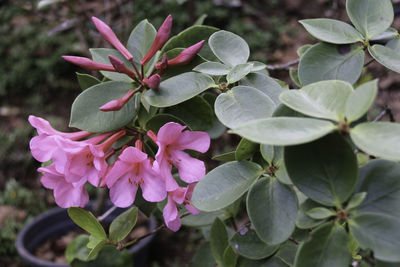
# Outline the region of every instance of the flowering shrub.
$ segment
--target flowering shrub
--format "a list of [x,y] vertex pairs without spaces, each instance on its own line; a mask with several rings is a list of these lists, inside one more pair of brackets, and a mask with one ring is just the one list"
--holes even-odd
[[[368,121],[365,115],[373,103],[378,91],[378,80],[358,83],[364,65],[365,50],[375,60],[393,71],[400,72],[400,35],[392,28],[393,8],[390,0],[347,0],[347,12],[353,25],[330,19],[314,19],[301,21],[308,32],[323,42],[301,47],[298,52],[300,58],[298,68],[289,70],[291,77],[301,90],[290,90],[268,75],[265,63],[249,61],[250,51],[246,41],[233,33],[197,24],[171,38],[172,17],[168,16],[158,31],[145,19],[132,32],[125,47],[110,28],[98,18],[91,19],[99,32],[116,50],[103,48],[91,49],[92,59],[70,56],[62,58],[87,69],[100,71],[104,76],[102,82],[89,75],[77,75],[83,91],[72,104],[70,126],[82,130],[74,133],[63,133],[53,129],[46,120],[30,115],[29,122],[39,133],[30,142],[32,155],[47,166],[40,167],[42,185],[53,190],[56,204],[67,209],[71,218],[91,235],[84,243],[88,256],[83,258],[71,247],[67,252],[68,263],[94,259],[102,249],[113,245],[120,250],[140,240],[123,241],[136,224],[138,208],[148,215],[162,211],[165,227],[177,232],[182,224],[207,229],[204,242],[193,262],[199,266],[342,266],[372,264],[379,266],[397,266],[400,262],[400,138],[400,126],[392,122]],[[132,207],[114,220],[107,234],[96,218],[84,208],[88,201],[86,183],[96,187],[109,187],[111,203],[119,207]],[[236,150],[213,158],[225,163],[206,173],[205,163],[196,158],[197,153],[204,153],[210,148],[210,138],[216,139],[227,131],[242,136]],[[231,236],[227,226],[235,231]],[[136,201],[139,195],[144,201]],[[241,210],[243,202],[247,209]]]

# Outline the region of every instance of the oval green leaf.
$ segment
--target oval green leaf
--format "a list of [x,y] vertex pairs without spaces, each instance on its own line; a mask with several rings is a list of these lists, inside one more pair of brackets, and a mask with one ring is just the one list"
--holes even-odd
[[279,100],[279,96],[283,90],[281,86],[272,78],[264,74],[256,73],[251,73],[241,80],[240,81],[240,85],[250,86],[259,90],[271,98],[276,105],[279,105],[280,101]]
[[84,209],[77,207],[70,207],[68,210],[68,214],[69,216],[74,222],[76,224],[83,229],[94,236],[100,239],[106,239],[107,237],[105,232],[102,226],[97,220],[92,213]]
[[215,76],[219,76],[226,75],[229,73],[230,69],[229,67],[219,62],[204,62],[194,68],[193,70],[199,72],[210,75]]
[[[139,60],[148,52],[154,41],[156,34],[156,30],[153,25],[149,23],[147,19],[140,22],[132,31],[129,37],[127,44],[127,48],[134,56],[135,60]],[[138,50],[139,54],[136,54]]]
[[389,69],[394,71],[398,73],[400,73],[400,53],[399,53],[392,49],[384,46],[380,45],[377,45],[379,44],[368,47],[368,49],[369,53],[373,56],[375,60]]
[[210,245],[212,254],[214,258],[218,265],[223,266],[224,266],[224,253],[229,244],[228,241],[229,241],[228,232],[227,232],[225,224],[218,218],[216,218],[212,225],[210,232]]
[[253,66],[254,65],[250,63],[246,63],[244,64],[240,64],[233,67],[229,72],[226,78],[227,78],[227,82],[230,84],[232,84],[242,79],[243,78],[252,71]]
[[345,115],[348,122],[352,122],[357,120],[363,116],[369,109],[373,103],[376,97],[378,89],[378,80],[374,80],[363,84],[356,88],[347,100],[346,106],[346,110]]
[[118,217],[113,220],[110,226],[109,233],[109,237],[111,241],[116,242],[122,241],[131,231],[136,224],[137,219],[138,215],[138,208],[136,207],[132,207],[118,216]]
[[296,220],[296,226],[301,229],[308,229],[313,228],[319,225],[325,221],[321,220],[314,219],[307,215],[307,212],[312,209],[321,206],[320,204],[310,199],[306,199],[300,206]]
[[226,207],[242,196],[256,179],[262,174],[262,168],[255,163],[242,161],[244,162],[229,162],[214,169],[201,179],[195,188],[192,197],[191,202],[199,209],[207,212],[216,211]]

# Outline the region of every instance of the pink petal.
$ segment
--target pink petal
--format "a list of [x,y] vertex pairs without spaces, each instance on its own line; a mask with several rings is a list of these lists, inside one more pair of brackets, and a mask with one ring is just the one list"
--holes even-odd
[[42,172],[44,173],[40,180],[42,184],[45,188],[52,189],[54,189],[59,181],[62,180],[64,180],[64,177],[56,171],[53,165],[50,165],[46,167],[42,167],[38,169],[38,172]]
[[170,152],[174,165],[178,168],[180,178],[187,183],[191,183],[199,181],[206,173],[205,165],[203,161],[190,157],[187,153],[178,150],[174,150]]
[[116,181],[110,189],[110,199],[113,204],[119,207],[127,207],[133,204],[136,194],[138,187],[133,184],[132,185],[129,181],[129,176],[130,175],[126,174]]
[[180,187],[174,178],[171,173],[172,167],[173,166],[169,164],[166,159],[162,159],[162,161],[158,163],[160,175],[162,176],[165,182],[166,189],[168,192],[176,190],[176,189]]
[[52,127],[48,121],[42,118],[31,115],[30,115],[28,119],[28,120],[33,127],[36,128],[39,135],[43,134],[50,135],[56,135],[60,133],[60,132],[56,130]]
[[169,122],[162,126],[159,130],[157,136],[157,143],[160,147],[159,141],[160,142],[164,144],[172,144],[176,142],[176,141],[181,135],[182,130],[186,128],[186,126],[183,126],[177,123],[171,122]]
[[105,180],[108,187],[111,188],[117,180],[131,170],[133,166],[125,162],[118,159],[111,168],[106,175]]
[[184,201],[185,200],[186,188],[182,187],[180,187],[174,191],[170,192],[169,193],[169,197],[170,197],[178,204],[182,204]]
[[134,147],[129,147],[124,150],[123,151],[119,157],[120,160],[131,163],[135,163],[143,161],[147,159],[147,154]]
[[84,184],[75,188],[72,184],[62,180],[60,180],[56,186],[54,190],[54,195],[57,205],[63,208],[76,207],[84,207],[87,203],[89,199],[87,192],[85,188]]
[[144,199],[151,202],[158,202],[164,200],[167,194],[166,189],[165,183],[161,176],[152,169],[150,165],[150,161],[146,160],[142,165],[141,172],[138,176],[143,177],[143,182],[140,186],[142,190]]
[[40,162],[45,162],[49,161],[54,153],[57,149],[56,143],[53,136],[41,135],[34,137],[30,140],[30,147],[31,153],[34,158]]
[[188,211],[192,214],[196,215],[200,213],[200,211],[192,205],[190,204],[186,204],[185,206]]
[[198,131],[189,131],[187,130],[183,132],[182,133],[179,138],[172,146],[175,149],[180,150],[189,149],[204,153],[205,152],[209,149],[210,143],[210,138],[208,134],[209,133]]
[[178,210],[176,206],[174,201],[169,197],[168,196],[168,201],[163,211],[163,215],[166,226],[171,230],[175,232],[178,231],[181,226],[181,222],[179,217]]

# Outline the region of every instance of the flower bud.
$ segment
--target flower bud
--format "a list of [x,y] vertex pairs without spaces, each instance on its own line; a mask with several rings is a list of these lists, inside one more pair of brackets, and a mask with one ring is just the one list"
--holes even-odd
[[145,56],[141,59],[140,64],[143,65],[147,63],[155,54],[158,50],[160,50],[167,41],[171,32],[172,24],[172,17],[173,16],[169,15],[168,16],[160,27],[157,33],[154,41],[150,49]]
[[159,86],[161,82],[161,76],[158,74],[154,74],[148,78],[144,78],[143,81],[144,84],[153,89],[157,89]]
[[113,66],[97,62],[90,59],[84,57],[72,56],[62,56],[63,59],[69,62],[79,66],[86,69],[91,70],[100,70],[111,71],[115,72],[116,71]]
[[176,57],[170,60],[168,60],[168,66],[185,65],[189,63],[197,54],[202,48],[205,42],[205,40],[203,40],[185,49]]
[[92,20],[95,26],[104,39],[113,46],[129,61],[133,59],[132,55],[127,49],[119,40],[115,34],[109,26],[99,19],[95,17],[92,17]]
[[139,138],[137,141],[136,139],[135,146],[135,147],[141,151],[143,151],[143,143]]
[[157,136],[152,130],[148,130],[147,132],[147,136],[155,143],[157,142]]
[[111,55],[109,55],[109,59],[112,65],[117,72],[126,74],[131,77],[135,77],[135,73],[130,69],[119,59]]
[[106,112],[113,111],[117,111],[121,109],[130,99],[136,92],[137,91],[131,90],[130,90],[121,98],[120,99],[112,100],[108,102],[99,108],[102,111]]
[[165,52],[164,54],[161,61],[155,64],[157,65],[155,66],[157,70],[159,70],[158,74],[161,75],[165,72],[168,66],[168,62],[167,55]]

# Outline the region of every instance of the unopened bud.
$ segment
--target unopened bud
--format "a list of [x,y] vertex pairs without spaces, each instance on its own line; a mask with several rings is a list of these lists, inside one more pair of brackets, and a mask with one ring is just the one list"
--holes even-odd
[[148,78],[144,78],[143,81],[144,84],[153,89],[157,89],[159,86],[161,82],[161,76],[158,74],[154,74]]
[[63,59],[71,63],[79,66],[86,69],[91,70],[100,70],[111,71],[115,72],[116,71],[113,66],[97,62],[90,59],[84,57],[72,56],[62,56]]
[[108,102],[99,108],[102,111],[106,112],[113,111],[117,111],[121,109],[130,99],[136,92],[137,91],[131,90],[130,90],[121,98],[120,99],[112,100]]
[[135,146],[135,147],[141,151],[143,151],[143,144],[141,140],[139,138],[137,141],[136,139]]
[[135,77],[135,73],[129,68],[124,64],[124,62],[117,58],[111,55],[109,55],[109,59],[112,65],[117,72],[127,74],[128,76]]
[[147,136],[155,143],[157,142],[157,136],[152,130],[148,130],[147,132]]
[[158,74],[161,75],[165,72],[168,66],[168,62],[167,55],[165,52],[164,54],[161,61],[155,64],[157,65],[155,66],[157,70],[159,70]]
[[168,60],[168,66],[185,65],[189,63],[193,60],[193,59],[198,53],[202,48],[205,42],[205,40],[202,40],[202,41],[195,44],[185,49],[176,57],[170,60]]

